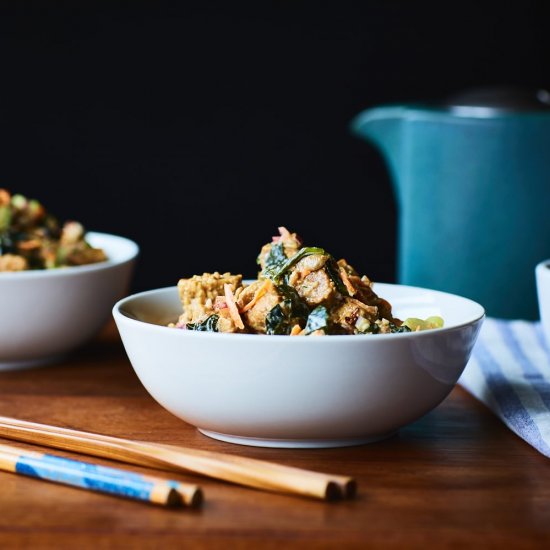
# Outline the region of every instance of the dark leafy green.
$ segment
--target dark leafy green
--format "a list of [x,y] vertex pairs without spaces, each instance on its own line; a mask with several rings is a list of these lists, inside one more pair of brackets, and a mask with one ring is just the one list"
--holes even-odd
[[12,217],[11,211],[8,206],[4,205],[0,207],[0,234],[6,231],[9,229]]
[[[265,260],[265,264],[263,273],[264,277],[267,277],[266,272],[276,271],[286,262],[287,258],[284,251],[284,247],[282,242],[272,244],[272,245],[267,255]],[[258,261],[259,264],[259,258]]]
[[283,303],[278,304],[271,309],[266,316],[265,320],[266,326],[266,334],[271,335],[285,335],[290,333],[290,326],[286,309]]
[[[390,333],[402,333],[411,332],[411,329],[404,325],[398,326],[390,321],[389,327],[390,329]],[[380,333],[380,329],[379,325],[375,323],[371,323],[368,329],[362,332],[362,334],[376,334]]]
[[302,328],[305,324],[309,314],[309,309],[293,287],[286,285],[278,285],[277,290],[284,299],[269,311],[265,318],[266,326],[266,333],[274,335],[286,335],[290,333],[293,327],[298,323]]
[[289,302],[293,318],[306,320],[309,314],[309,308],[299,295],[295,288],[289,285],[282,284],[276,287],[280,295],[284,297],[284,301]]
[[327,254],[324,249],[316,247],[304,247],[291,257],[286,259],[283,263],[275,265],[271,268],[265,268],[263,272],[263,276],[270,279],[274,282],[277,283],[281,281],[284,274],[299,261],[306,256],[316,254],[323,255]]
[[398,326],[393,323],[390,323],[390,332],[395,333],[402,333],[411,332],[411,329],[407,326],[406,325]]
[[319,305],[311,311],[307,319],[307,322],[305,328],[305,334],[309,334],[317,330],[321,329],[327,331],[329,327],[329,312],[325,306]]
[[0,255],[7,253],[11,251],[11,239],[9,231],[9,228],[11,220],[11,212],[8,206],[0,206]]
[[343,282],[339,272],[339,267],[337,263],[331,256],[327,262],[326,261],[325,268],[327,273],[334,284],[337,291],[341,294],[345,296],[349,296],[349,293],[344,283]]
[[16,253],[16,249],[13,237],[13,235],[8,231],[4,232],[0,232],[0,255],[11,253]]
[[189,330],[211,332],[218,332],[218,326],[219,316],[216,314],[212,314],[208,318],[201,322],[193,323],[187,323],[185,327]]

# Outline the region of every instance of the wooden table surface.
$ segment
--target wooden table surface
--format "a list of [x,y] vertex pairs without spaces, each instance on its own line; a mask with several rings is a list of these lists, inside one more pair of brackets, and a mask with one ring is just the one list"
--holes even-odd
[[[272,449],[238,446],[209,439],[161,408],[146,392],[132,370],[115,330],[111,325],[90,345],[61,363],[37,369],[0,373],[0,415],[123,437],[182,445],[268,460],[310,469],[354,476],[359,482],[357,499],[330,503],[256,490],[191,475],[170,474],[133,466],[122,465],[137,471],[185,481],[199,482],[205,492],[205,502],[200,509],[167,509],[0,471],[0,548],[360,548],[373,547],[396,548],[550,548],[550,461],[519,439],[482,405],[459,387],[436,409],[389,440],[363,446],[335,449],[307,450]],[[116,467],[121,464],[91,457],[91,461]],[[37,447],[1,440],[27,448]]]

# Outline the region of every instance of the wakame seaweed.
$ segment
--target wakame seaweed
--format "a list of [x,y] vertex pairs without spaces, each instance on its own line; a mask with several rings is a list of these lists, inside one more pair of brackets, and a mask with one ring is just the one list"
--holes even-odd
[[204,321],[195,323],[187,323],[185,327],[189,330],[211,332],[218,332],[218,327],[219,315],[213,314],[206,318]]
[[334,284],[337,291],[341,293],[344,296],[349,296],[349,293],[344,283],[343,282],[339,272],[339,267],[337,263],[331,255],[325,266],[327,273]]
[[288,320],[288,315],[283,302],[273,307],[267,314],[265,319],[266,329],[266,334],[271,335],[288,335],[291,329]]
[[316,254],[321,255],[325,255],[326,253],[324,249],[316,247],[304,247],[291,257],[286,259],[282,264],[275,266],[271,269],[267,269],[267,265],[263,273],[265,277],[270,279],[276,283],[280,282],[281,278],[285,273],[287,271],[299,261],[306,256]]
[[305,335],[309,334],[317,330],[327,330],[329,327],[329,313],[326,307],[322,305],[319,305],[311,311],[307,319],[307,322],[305,328]]
[[279,285],[277,288],[278,293],[284,298],[282,302],[273,307],[266,316],[266,334],[281,335],[289,334],[296,324],[304,326],[309,314],[309,308],[303,301],[293,287],[286,285]]
[[[411,332],[410,328],[404,325],[399,326],[392,322],[389,322],[389,333],[404,333]],[[361,334],[380,334],[380,326],[375,323],[371,323],[368,329],[361,332]]]
[[266,257],[265,262],[263,273],[264,277],[271,278],[270,274],[280,269],[287,260],[287,256],[285,255],[283,243],[273,243]]

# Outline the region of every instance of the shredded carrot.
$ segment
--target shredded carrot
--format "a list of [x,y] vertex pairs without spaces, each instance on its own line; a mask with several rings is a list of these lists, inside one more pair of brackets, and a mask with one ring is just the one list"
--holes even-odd
[[29,239],[31,240],[24,241],[20,241],[18,244],[18,248],[22,250],[32,250],[38,248],[40,248],[41,244],[41,242],[37,239]]
[[272,283],[269,279],[266,279],[262,285],[257,289],[250,302],[248,302],[242,309],[241,307],[240,313],[244,313],[250,309],[258,302],[260,298],[266,294],[271,287]]
[[226,300],[230,315],[237,328],[242,329],[244,328],[244,324],[239,314],[238,309],[236,305],[234,296],[230,284],[226,283],[224,285],[224,292]]
[[291,330],[290,335],[291,336],[295,336],[300,334],[302,330],[299,324],[295,324]]
[[343,267],[340,267],[339,270],[342,280],[346,288],[351,296],[353,296],[357,292],[355,288],[352,284],[348,277],[347,273]]

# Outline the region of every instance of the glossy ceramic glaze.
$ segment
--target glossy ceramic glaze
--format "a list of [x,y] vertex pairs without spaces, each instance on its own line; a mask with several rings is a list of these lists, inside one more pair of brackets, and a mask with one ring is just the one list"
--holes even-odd
[[95,247],[103,248],[108,256],[108,261],[95,264],[51,270],[39,270],[11,273],[0,273],[0,371],[36,366],[49,363],[81,345],[93,337],[109,318],[113,304],[127,293],[133,268],[138,252],[138,246],[130,240],[117,236],[100,233],[89,233],[86,238]]
[[480,108],[447,109],[418,105],[395,105],[368,109],[353,120],[353,131],[379,148],[387,162],[395,192],[399,214],[398,245],[398,282],[451,292],[474,299],[484,306],[488,315],[497,317],[534,319],[538,318],[536,294],[532,269],[550,251],[550,110],[535,112],[494,111]]
[[187,331],[164,326],[177,318],[181,310],[176,288],[158,289],[125,298],[115,305],[113,314],[128,356],[140,380],[152,396],[170,412],[212,437],[240,444],[283,447],[324,447],[354,445],[387,437],[403,426],[419,418],[440,403],[452,389],[467,363],[484,316],[484,309],[475,302],[453,295],[405,286],[377,284],[374,290],[394,304],[394,311],[399,317],[441,315],[445,318],[446,328],[424,332],[382,335],[304,337],[222,334]]
[[550,350],[550,258],[537,264],[535,270],[535,274],[540,317],[544,334]]

